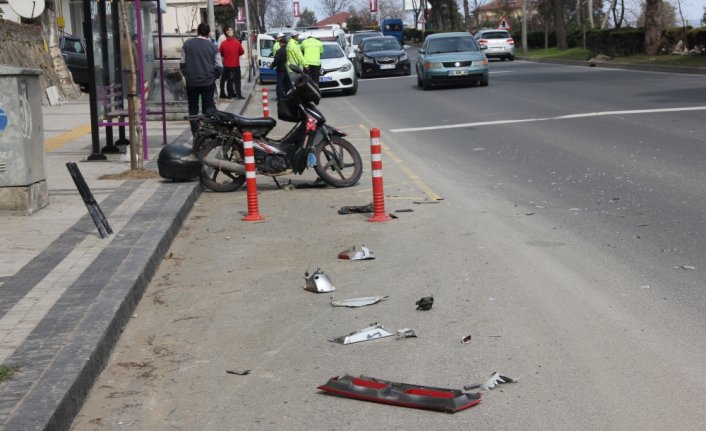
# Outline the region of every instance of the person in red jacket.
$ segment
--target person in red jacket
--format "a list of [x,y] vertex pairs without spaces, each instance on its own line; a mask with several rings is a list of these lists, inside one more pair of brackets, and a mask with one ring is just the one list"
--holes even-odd
[[222,80],[220,90],[220,98],[231,98],[244,99],[241,92],[241,81],[240,56],[244,54],[244,50],[240,41],[234,37],[234,29],[228,25],[225,29],[226,39],[220,44],[219,51],[223,60],[224,76],[225,84],[227,88],[227,96],[224,92],[224,84]]

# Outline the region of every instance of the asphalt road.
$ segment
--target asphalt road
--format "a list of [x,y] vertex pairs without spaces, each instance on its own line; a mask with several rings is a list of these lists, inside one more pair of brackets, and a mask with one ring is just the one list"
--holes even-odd
[[[700,76],[609,70],[517,62],[493,62],[489,88],[417,89],[415,77],[364,80],[354,97],[326,97],[320,105],[332,124],[344,129],[367,161],[367,128],[382,128],[387,210],[414,209],[389,223],[367,223],[363,215],[339,216],[336,208],[369,202],[369,182],[344,190],[318,189],[276,190],[269,181],[261,181],[260,204],[266,223],[241,223],[246,194],[203,194],[145,296],[73,428],[77,430],[122,429],[287,430],[376,429],[500,429],[699,430],[706,421],[706,317],[703,183],[706,160],[705,86]],[[315,388],[336,374],[362,374],[404,382],[455,388],[483,379],[495,371],[521,379],[483,394],[482,404],[452,416],[321,395]],[[303,291],[303,271],[319,266],[331,275],[340,298],[388,294],[390,298],[378,305],[352,310],[329,307],[327,297]],[[378,321],[390,329],[416,328],[418,339],[376,340],[345,347],[326,341]],[[365,263],[336,260],[337,252],[361,242],[371,247],[379,258]],[[414,310],[414,301],[431,293],[436,301],[429,313]],[[247,376],[225,374],[231,368],[251,368]],[[437,196],[444,198],[437,204],[415,204]],[[473,336],[469,344],[459,342],[465,335]]]

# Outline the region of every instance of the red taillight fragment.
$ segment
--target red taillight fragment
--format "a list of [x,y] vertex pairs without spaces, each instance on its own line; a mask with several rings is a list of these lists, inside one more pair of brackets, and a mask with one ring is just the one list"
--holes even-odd
[[508,39],[507,42],[510,45],[514,45],[514,40],[512,39]]

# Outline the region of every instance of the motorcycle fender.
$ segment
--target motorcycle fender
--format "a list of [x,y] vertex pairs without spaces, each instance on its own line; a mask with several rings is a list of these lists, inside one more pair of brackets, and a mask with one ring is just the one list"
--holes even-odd
[[342,137],[347,136],[347,134],[341,130],[331,126],[327,125],[325,125],[326,128],[331,135]]

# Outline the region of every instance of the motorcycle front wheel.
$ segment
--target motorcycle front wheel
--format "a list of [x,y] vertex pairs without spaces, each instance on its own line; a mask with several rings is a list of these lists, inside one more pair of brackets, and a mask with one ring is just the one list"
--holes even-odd
[[316,158],[316,164],[314,168],[320,179],[329,185],[337,188],[350,187],[356,184],[359,180],[363,171],[363,165],[360,155],[354,146],[346,140],[337,136],[331,136],[330,141],[324,141],[318,145],[315,152]]
[[[203,164],[200,175],[200,179],[203,185],[209,189],[218,192],[229,192],[237,190],[242,187],[246,180],[246,176],[231,172],[209,166]],[[228,148],[224,147],[221,142],[209,137],[205,137],[206,141],[200,144],[199,156],[203,161],[208,155],[212,158],[240,163],[242,163],[241,157],[236,148],[232,147]]]

